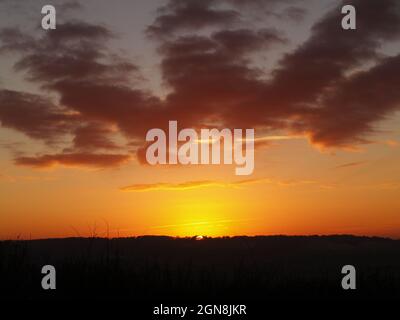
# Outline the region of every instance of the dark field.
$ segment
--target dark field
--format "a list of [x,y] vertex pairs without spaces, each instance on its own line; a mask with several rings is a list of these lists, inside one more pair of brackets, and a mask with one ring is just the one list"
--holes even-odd
[[[119,299],[123,298],[152,301],[195,301],[201,299],[211,301],[239,301],[285,299],[400,299],[400,240],[346,236],[303,237],[269,236],[262,237],[206,238],[200,241],[188,238],[180,239],[165,237],[145,237],[116,239],[84,238],[57,239],[26,241],[0,241],[0,299]],[[47,264],[54,265],[57,271],[57,290],[44,291],[41,287],[41,267]],[[355,265],[357,272],[357,290],[342,290],[341,285],[341,267],[347,264]]]

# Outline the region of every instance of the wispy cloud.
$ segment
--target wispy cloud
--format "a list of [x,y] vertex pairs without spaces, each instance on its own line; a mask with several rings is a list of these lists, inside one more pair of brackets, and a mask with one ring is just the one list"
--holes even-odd
[[226,219],[224,220],[219,220],[203,221],[187,223],[178,224],[174,224],[155,226],[151,226],[152,229],[160,229],[178,227],[188,227],[193,226],[208,225],[216,225],[233,223],[244,222],[253,221],[258,219]]
[[399,189],[400,187],[400,182],[396,181],[391,181],[389,182],[385,182],[369,186],[371,188],[379,189],[384,190],[392,190]]
[[47,168],[59,165],[70,167],[82,167],[105,168],[117,166],[129,161],[131,157],[127,154],[105,154],[83,153],[62,153],[60,154],[49,154],[33,157],[18,157],[14,159],[16,165],[25,166],[36,168]]
[[307,180],[277,180],[265,178],[258,179],[249,179],[230,182],[224,182],[212,180],[207,180],[191,181],[179,183],[166,183],[162,182],[158,183],[138,184],[135,184],[119,188],[121,191],[130,192],[138,192],[161,191],[178,191],[194,189],[211,187],[213,188],[217,187],[222,188],[238,188],[249,185],[256,184],[269,184],[284,187],[296,186],[301,185],[306,185],[317,184],[317,181]]
[[305,139],[305,137],[300,135],[273,135],[269,136],[266,136],[255,138],[254,141],[273,141],[290,140],[301,139]]
[[400,144],[397,140],[389,139],[391,140],[387,140],[384,142],[387,146],[395,148],[400,146]]
[[352,162],[339,165],[334,168],[337,169],[353,167],[357,167],[363,165],[367,163],[367,161],[359,161],[357,162]]
[[[244,181],[227,183],[209,180],[204,180],[200,181],[191,181],[179,183],[162,183],[136,184],[131,185],[120,188],[123,191],[138,192],[155,191],[160,190],[167,191],[195,189],[199,188],[212,187],[233,187],[241,185],[246,184],[246,182]],[[249,180],[247,183],[252,183]]]

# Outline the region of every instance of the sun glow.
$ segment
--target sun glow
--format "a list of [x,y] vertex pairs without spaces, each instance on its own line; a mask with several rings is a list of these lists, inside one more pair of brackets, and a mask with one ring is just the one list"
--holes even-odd
[[170,208],[171,216],[169,220],[172,223],[153,227],[153,229],[158,229],[157,233],[169,234],[181,237],[191,236],[192,237],[199,235],[216,236],[224,235],[226,232],[230,222],[226,206],[223,202],[200,199],[186,199],[181,203],[177,204]]

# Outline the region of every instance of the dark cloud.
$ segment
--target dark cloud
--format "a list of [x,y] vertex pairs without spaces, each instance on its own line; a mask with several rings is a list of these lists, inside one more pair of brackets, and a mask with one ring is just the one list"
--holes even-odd
[[139,164],[144,165],[148,165],[148,163],[146,159],[146,151],[147,147],[152,143],[144,143],[140,145],[136,148],[136,152],[135,155],[137,160]]
[[[325,146],[339,146],[365,141],[361,138],[370,132],[371,123],[381,119],[396,106],[381,108],[375,116],[360,118],[360,113],[356,105],[345,103],[349,118],[339,121],[331,104],[335,99],[332,95],[336,84],[349,85],[346,74],[370,60],[380,63],[378,51],[383,42],[397,39],[400,34],[399,8],[396,1],[387,0],[378,3],[373,1],[353,1],[358,10],[358,31],[345,32],[341,27],[341,4],[318,21],[313,27],[310,38],[298,48],[281,59],[269,82],[260,80],[260,70],[249,67],[247,54],[260,52],[265,46],[283,39],[280,34],[268,32],[269,36],[263,40],[259,38],[260,31],[254,30],[232,29],[215,32],[208,37],[191,35],[177,37],[162,44],[162,64],[163,78],[174,91],[168,98],[169,109],[174,118],[184,117],[184,121],[192,122],[191,117],[196,118],[198,125],[200,121],[217,120],[228,126],[266,127],[273,129],[286,129],[310,135],[312,141]],[[191,106],[191,115],[186,114],[187,106]],[[351,118],[359,118],[358,123],[350,121]],[[250,1],[246,6],[259,4]],[[359,96],[362,90],[367,91],[366,82],[365,87],[360,90]],[[345,117],[343,111],[340,116]]]
[[[57,35],[52,32],[45,32],[40,40],[24,34],[16,29],[11,32],[7,29],[0,33],[1,51],[20,54],[20,58],[15,65],[16,70],[25,72],[28,79],[55,93],[59,93],[60,103],[54,103],[49,99],[36,95],[5,90],[0,90],[0,120],[2,125],[22,132],[31,137],[53,143],[72,135],[71,146],[65,148],[63,154],[47,155],[36,157],[20,157],[15,160],[17,164],[39,167],[59,164],[89,166],[91,161],[95,167],[119,165],[130,157],[125,155],[101,154],[95,153],[100,149],[112,150],[118,148],[113,139],[113,132],[110,128],[115,120],[112,111],[130,113],[130,109],[122,108],[113,109],[113,105],[121,91],[128,92],[130,96],[135,96],[135,92],[122,85],[138,69],[132,64],[106,49],[105,41],[113,36],[105,27],[79,22],[71,22],[57,26]],[[84,90],[90,85],[95,88],[93,92]],[[93,99],[85,93],[93,93]],[[69,105],[63,101],[72,101]],[[75,98],[80,101],[74,104]],[[128,104],[133,100],[129,99]],[[120,113],[121,118],[125,117]]]
[[[143,141],[146,131],[152,128],[167,128],[169,120],[178,120],[179,126],[198,128],[212,124],[234,128],[262,128],[264,132],[279,130],[308,135],[312,143],[327,147],[341,147],[364,142],[373,131],[376,122],[383,119],[399,108],[399,57],[383,57],[379,52],[382,44],[398,39],[400,35],[400,17],[398,1],[392,0],[363,0],[351,1],[357,8],[357,31],[342,31],[340,6],[329,12],[312,27],[310,37],[298,47],[281,58],[267,81],[260,63],[254,65],[254,57],[268,52],[272,46],[286,44],[285,35],[271,28],[243,25],[246,12],[262,7],[271,10],[277,6],[281,6],[277,13],[292,15],[295,21],[304,12],[290,2],[266,1],[244,1],[224,0],[223,5],[215,0],[195,1],[174,0],[160,9],[157,17],[147,32],[158,39],[162,78],[171,93],[163,100],[134,85],[130,79],[140,76],[139,68],[127,59],[110,52],[106,42],[115,35],[106,27],[74,21],[58,25],[56,32],[47,32],[37,39],[16,30],[3,30],[0,34],[0,52],[15,52],[19,57],[15,70],[25,72],[28,78],[59,97],[59,103],[52,103],[46,98],[2,90],[0,94],[0,118],[2,125],[21,131],[34,138],[61,137],[68,133],[72,135],[71,144],[63,154],[18,158],[17,164],[64,164],[86,151],[85,158],[98,163],[99,150],[111,150],[118,148],[113,138],[115,132],[120,133],[129,141],[135,141],[139,161],[143,158],[144,148],[137,145],[137,141]],[[368,62],[375,67],[358,71]],[[73,162],[85,164],[86,160]]]
[[61,43],[64,41],[78,40],[89,39],[92,41],[97,40],[102,40],[109,39],[112,35],[108,28],[100,25],[95,25],[80,21],[74,21],[70,22],[66,22],[62,24],[57,26],[57,32],[49,32],[45,35],[50,39],[52,43]]
[[[177,119],[185,126],[203,126],[209,121],[219,122],[227,126],[243,126],[248,125],[252,126],[259,115],[245,112],[254,97],[259,97],[265,89],[265,84],[258,78],[262,75],[262,71],[251,67],[249,56],[283,41],[280,35],[272,30],[260,30],[240,29],[215,32],[208,37],[202,36],[188,36],[180,37],[173,41],[164,43],[162,47],[163,60],[161,64],[163,78],[166,84],[173,89],[167,100],[171,116]],[[266,106],[264,100],[260,107]]]
[[204,27],[217,26],[226,26],[238,21],[239,17],[239,13],[234,10],[219,9],[215,8],[216,1],[212,0],[204,0],[200,1],[194,0],[173,0],[159,10],[160,15],[156,19],[152,25],[147,28],[147,33],[152,36],[164,36],[172,34],[174,32],[184,30],[197,30]]
[[312,142],[327,146],[350,145],[356,142],[366,142],[365,133],[374,133],[374,126],[378,120],[382,120],[399,108],[400,104],[400,62],[400,55],[384,59],[379,64],[367,71],[360,72],[349,78],[340,81],[330,92],[326,94],[322,100],[324,108],[306,117],[306,125],[313,129],[310,134]]
[[[32,137],[45,139],[62,135],[68,132],[78,135],[74,141],[77,146],[81,146],[84,140],[88,145],[88,125],[84,125],[89,120],[85,115],[92,116],[91,110],[101,110],[93,118],[99,118],[110,123],[113,119],[109,115],[106,110],[112,110],[113,99],[118,100],[114,93],[119,94],[123,89],[121,83],[128,83],[127,79],[137,70],[136,66],[109,52],[103,43],[113,35],[104,27],[77,22],[58,25],[56,33],[46,32],[42,38],[38,40],[19,31],[6,29],[0,32],[1,48],[3,52],[19,53],[21,57],[15,65],[15,70],[26,72],[28,79],[40,85],[44,88],[60,94],[62,108],[54,105],[46,99],[38,96],[3,90],[0,94],[0,113],[2,125],[22,131]],[[93,100],[86,101],[84,96],[85,84],[90,84],[96,87]],[[69,105],[63,102],[75,99],[68,95],[70,89],[72,93],[74,88],[79,89],[78,98],[81,104]],[[102,96],[102,103],[95,100],[103,90],[107,94]],[[99,141],[93,133],[90,137],[94,138],[93,145],[97,145]],[[82,126],[87,129],[78,128],[75,119],[79,119]],[[104,133],[104,129],[98,129],[97,133]],[[86,102],[85,108],[78,108]],[[111,142],[102,146],[107,145],[111,147]],[[81,138],[84,133],[86,138]]]
[[46,32],[42,38],[37,39],[27,36],[16,30],[10,32],[8,29],[0,33],[0,39],[3,43],[2,50],[6,51],[23,53],[22,57],[15,66],[16,71],[26,71],[30,80],[45,84],[54,83],[58,81],[70,79],[74,81],[92,80],[101,81],[124,81],[128,77],[130,72],[137,70],[137,67],[115,55],[111,55],[105,46],[105,42],[112,37],[111,32],[106,28],[102,26],[93,25],[81,22],[70,22],[63,24],[59,24],[56,31],[52,32]]
[[0,31],[0,38],[1,42],[0,53],[4,53],[12,51],[17,51],[30,50],[36,47],[35,39],[31,36],[25,33],[21,32],[21,30],[17,28],[5,28]]
[[367,161],[360,161],[356,162],[352,162],[339,165],[334,168],[336,169],[349,168],[354,167],[358,167],[367,163]]
[[[296,50],[292,53],[286,55],[281,61],[279,67],[274,74],[274,80],[269,89],[274,102],[286,105],[303,104],[316,102],[316,98],[322,94],[322,90],[333,84],[337,80],[343,78],[345,73],[364,62],[377,56],[377,51],[383,40],[391,40],[400,36],[400,15],[396,1],[385,0],[380,2],[372,1],[353,1],[358,10],[357,23],[358,27],[356,31],[345,32],[341,27],[341,16],[340,6],[330,12],[326,16],[313,26],[310,38]],[[370,20],[375,21],[370,24]]]
[[74,133],[73,145],[73,149],[86,150],[93,150],[104,149],[108,150],[113,149],[119,149],[118,145],[114,142],[112,138],[113,130],[108,126],[103,123],[92,122],[85,125],[77,128]]
[[282,18],[287,18],[296,22],[299,22],[303,20],[307,14],[307,10],[306,10],[303,8],[295,6],[290,6],[286,8],[285,8],[281,15]]
[[[297,2],[301,2],[301,0],[292,0],[291,2],[286,0],[204,0],[200,1],[196,0],[169,0],[167,4],[158,10],[158,15],[154,22],[147,29],[147,34],[151,36],[158,37],[162,39],[177,33],[188,31],[197,31],[201,29],[217,27],[224,28],[231,28],[241,23],[245,20],[245,15],[243,11],[248,12],[247,8],[255,12],[262,12],[265,16],[273,15],[290,19],[299,20],[303,18],[305,13],[301,8],[290,5],[290,3]],[[273,13],[271,9],[281,6],[277,13]]]
[[130,156],[125,154],[106,154],[84,153],[63,153],[61,154],[49,154],[33,157],[21,157],[15,158],[15,164],[22,166],[27,166],[37,168],[47,168],[52,167],[58,165],[76,167],[103,168],[119,166],[125,163],[130,160]]
[[272,44],[279,43],[285,43],[285,39],[274,29],[262,29],[255,31],[247,29],[237,29],[235,30],[225,30],[217,32],[212,35],[212,39],[224,50],[226,54],[234,55],[238,56],[248,53],[267,48]]
[[8,90],[0,90],[0,121],[2,126],[14,129],[22,132],[32,138],[40,139],[50,143],[54,142],[59,138],[66,134],[78,125],[78,119],[74,114],[69,114],[67,109],[60,108],[47,99],[37,95]]

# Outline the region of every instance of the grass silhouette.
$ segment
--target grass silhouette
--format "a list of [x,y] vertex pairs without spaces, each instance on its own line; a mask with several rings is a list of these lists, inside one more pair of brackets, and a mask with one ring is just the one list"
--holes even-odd
[[[237,299],[248,300],[294,299],[343,299],[400,298],[400,241],[391,239],[347,236],[276,236],[205,238],[200,241],[190,238],[176,238],[153,236],[111,239],[99,238],[78,238],[6,241],[0,242],[0,299],[22,299],[26,300],[47,299],[133,299],[146,301],[155,300],[171,301],[178,300],[194,301],[198,299],[221,300]],[[355,265],[357,272],[357,291],[346,291],[341,288],[341,267],[347,264]],[[41,267],[47,264],[54,265],[57,271],[57,290],[44,291],[41,287]]]

